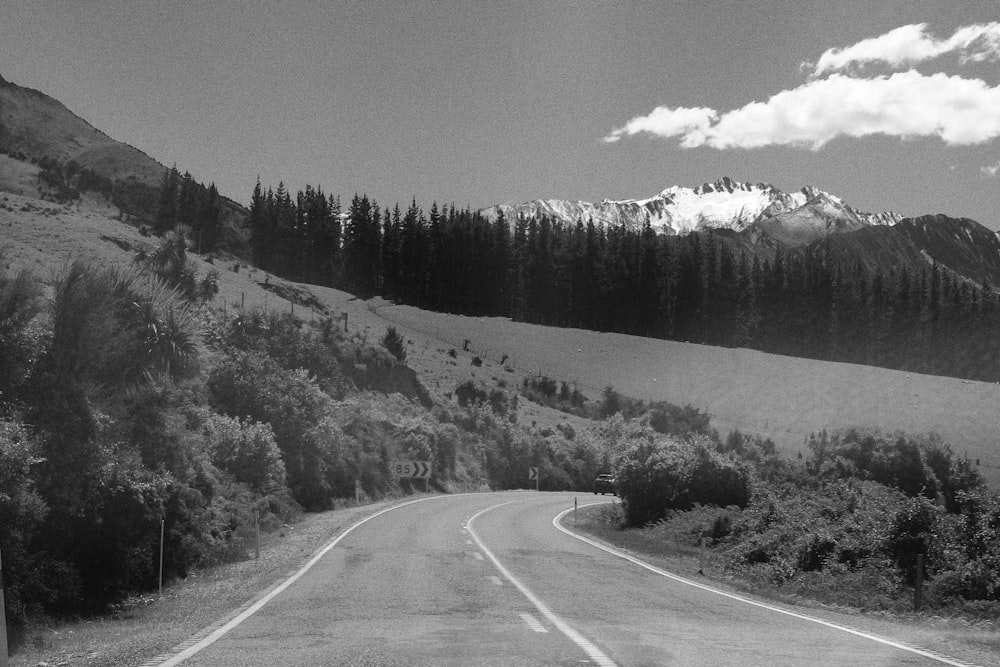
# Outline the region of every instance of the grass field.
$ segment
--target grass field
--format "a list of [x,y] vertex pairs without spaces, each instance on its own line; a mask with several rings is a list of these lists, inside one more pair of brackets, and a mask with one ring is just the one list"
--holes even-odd
[[[1000,484],[1000,385],[846,364],[772,355],[744,349],[727,349],[625,335],[539,326],[498,318],[480,318],[430,312],[377,299],[363,301],[330,287],[298,286],[302,292],[315,297],[327,313],[337,317],[346,312],[348,330],[377,343],[389,325],[396,326],[408,343],[408,364],[416,370],[432,394],[442,399],[468,378],[516,386],[528,375],[543,374],[560,381],[576,382],[588,397],[596,400],[607,385],[628,396],[697,407],[711,413],[713,426],[724,435],[734,429],[770,437],[790,456],[801,450],[809,433],[855,426],[917,434],[936,431],[958,454],[981,460],[981,471],[994,487]],[[154,244],[157,240],[92,209],[62,206],[15,195],[0,194],[0,246],[6,246],[5,261],[50,276],[75,255],[109,263],[129,262],[137,248]],[[295,305],[262,286],[288,283],[228,260],[216,259],[212,265],[194,255],[203,272],[214,268],[220,272],[220,291],[214,306],[231,314],[237,306],[295,313],[307,319],[320,316],[303,304]],[[518,416],[521,423],[547,425],[562,421],[584,424],[580,420],[522,400]],[[483,361],[481,367],[471,364],[476,355]]]
[[854,426],[876,427],[885,431],[936,432],[958,452],[981,460],[983,474],[994,483],[1000,481],[1000,463],[1000,385],[854,365],[772,355],[744,349],[728,349],[576,329],[560,329],[509,321],[503,318],[474,318],[423,311],[412,307],[386,305],[378,314],[405,330],[462,344],[468,338],[470,346],[496,367],[501,354],[509,354],[508,366],[516,368],[516,375],[539,373],[561,380],[575,380],[592,399],[608,384],[627,396],[694,406],[712,414],[712,425],[724,435],[734,429],[769,437],[788,453],[799,451],[810,433]]

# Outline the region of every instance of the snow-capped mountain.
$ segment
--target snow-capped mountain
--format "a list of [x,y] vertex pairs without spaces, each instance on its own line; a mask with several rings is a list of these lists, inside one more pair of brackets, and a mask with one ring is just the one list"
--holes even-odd
[[800,245],[829,234],[850,231],[872,225],[893,225],[902,218],[898,214],[887,212],[875,214],[861,212],[844,203],[840,198],[810,186],[793,193],[786,193],[767,183],[741,183],[726,177],[712,183],[707,183],[695,188],[673,186],[648,199],[606,200],[596,203],[555,200],[536,200],[517,205],[498,205],[483,210],[483,215],[495,220],[501,210],[511,222],[522,216],[528,218],[545,215],[569,223],[592,220],[596,224],[624,226],[631,229],[641,229],[647,222],[658,232],[672,235],[701,231],[723,229],[745,234],[755,241],[773,238],[789,245]]

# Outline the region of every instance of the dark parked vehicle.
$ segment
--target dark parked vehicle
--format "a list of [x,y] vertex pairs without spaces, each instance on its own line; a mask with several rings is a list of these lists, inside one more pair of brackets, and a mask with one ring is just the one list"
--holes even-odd
[[602,494],[609,493],[616,495],[615,479],[612,474],[600,474],[596,477],[595,482],[594,491],[595,495],[598,493]]

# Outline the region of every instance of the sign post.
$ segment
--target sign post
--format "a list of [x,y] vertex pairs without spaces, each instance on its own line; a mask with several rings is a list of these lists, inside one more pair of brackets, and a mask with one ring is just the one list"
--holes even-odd
[[0,667],[8,667],[8,649],[6,629],[5,606],[2,559],[0,555]]
[[528,472],[528,477],[529,481],[534,480],[535,482],[536,491],[540,490],[539,489],[539,476],[537,467],[529,467]]

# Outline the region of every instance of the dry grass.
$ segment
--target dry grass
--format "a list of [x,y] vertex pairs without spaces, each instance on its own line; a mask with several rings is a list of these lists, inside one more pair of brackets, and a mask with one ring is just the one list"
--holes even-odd
[[[387,305],[378,313],[410,336],[421,334],[429,339],[440,338],[460,347],[465,339],[486,361],[482,371],[506,376],[539,373],[561,380],[577,381],[591,399],[609,384],[626,396],[695,406],[712,414],[712,426],[724,434],[733,429],[769,437],[788,453],[800,452],[809,433],[857,426],[876,427],[889,432],[900,430],[913,435],[936,431],[959,454],[981,459],[983,464],[1000,467],[1000,420],[996,416],[996,406],[1000,405],[1000,385],[854,365],[780,356],[744,349],[728,349],[576,329],[560,329],[516,322],[503,318],[476,318],[423,311],[412,307]],[[438,354],[426,372],[443,376],[449,369],[446,356]],[[1000,468],[984,466],[981,471],[993,485],[1000,483]],[[515,374],[504,373],[497,362],[503,352],[512,356],[506,365],[515,367]],[[423,362],[419,355],[414,355],[414,365]]]
[[43,663],[53,666],[121,667],[141,664],[169,650],[206,627],[229,618],[300,567],[318,550],[356,521],[394,502],[385,501],[377,504],[341,509],[308,516],[293,526],[286,526],[278,533],[262,536],[261,557],[189,574],[187,579],[165,586],[162,599],[155,594],[136,597],[109,616],[49,623],[37,622],[28,629],[25,643],[11,658],[10,667],[34,667]]

